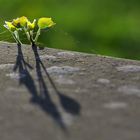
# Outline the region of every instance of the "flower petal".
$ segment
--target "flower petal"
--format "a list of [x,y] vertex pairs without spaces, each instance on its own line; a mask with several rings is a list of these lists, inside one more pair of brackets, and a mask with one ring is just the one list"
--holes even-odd
[[33,19],[35,20],[31,23],[29,20],[27,23],[27,27],[29,30],[33,30],[35,27],[36,23],[36,19]]
[[52,21],[52,18],[48,18],[44,17],[42,19],[41,17],[38,21],[38,25],[40,29],[44,29],[48,27],[50,27],[56,24]]
[[11,31],[15,31],[16,29],[16,28],[12,23],[12,22],[5,21],[4,27]]
[[23,27],[27,25],[28,20],[27,17],[23,16],[19,18],[20,25]]

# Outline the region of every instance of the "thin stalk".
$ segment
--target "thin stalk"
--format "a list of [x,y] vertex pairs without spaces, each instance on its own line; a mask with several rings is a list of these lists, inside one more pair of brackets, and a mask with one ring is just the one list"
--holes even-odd
[[10,31],[10,32],[12,35],[17,44],[20,45],[22,44],[20,40],[18,39],[20,38],[17,38],[14,32]]
[[30,39],[30,35],[26,28],[25,27],[23,28],[24,30],[28,40],[31,41]]
[[29,32],[30,38],[30,39],[32,46],[35,46],[35,42],[33,38],[33,31],[31,31]]
[[35,44],[37,42],[38,38],[40,35],[41,29],[39,28],[37,32],[36,36],[34,40]]
[[18,30],[15,34],[16,37],[17,35],[17,39],[20,45],[23,43],[20,41],[20,39],[19,35]]

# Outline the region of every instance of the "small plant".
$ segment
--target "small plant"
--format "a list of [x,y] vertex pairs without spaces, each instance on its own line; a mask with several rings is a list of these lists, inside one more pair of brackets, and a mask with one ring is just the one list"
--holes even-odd
[[[32,45],[36,45],[38,40],[38,38],[40,35],[42,30],[47,29],[48,29],[53,26],[55,25],[55,24],[52,19],[53,18],[49,18],[43,17],[38,19],[38,22],[35,18],[33,21],[34,22],[30,22],[27,17],[23,16],[12,20],[11,22],[7,21],[5,21],[4,27],[8,29],[19,46],[20,45],[22,44],[20,40],[19,33],[21,31],[25,32],[26,35],[28,40],[29,40]],[[37,28],[37,31],[34,30]]]

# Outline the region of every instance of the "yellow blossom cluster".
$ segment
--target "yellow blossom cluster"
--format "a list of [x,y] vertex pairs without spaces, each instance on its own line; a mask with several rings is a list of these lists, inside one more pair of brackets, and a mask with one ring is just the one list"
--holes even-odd
[[[19,38],[19,32],[18,32],[19,30],[24,31],[26,35],[28,40],[33,44],[37,44],[36,43],[41,32],[41,30],[48,28],[49,28],[55,25],[55,24],[52,19],[52,18],[43,17],[38,19],[39,20],[34,19],[33,22],[30,22],[27,17],[23,16],[12,20],[11,22],[7,21],[5,21],[4,27],[8,29],[10,31],[17,43],[21,45],[21,42]],[[34,33],[35,28],[37,28],[38,29],[36,33]],[[36,34],[35,36],[34,38],[34,34]]]

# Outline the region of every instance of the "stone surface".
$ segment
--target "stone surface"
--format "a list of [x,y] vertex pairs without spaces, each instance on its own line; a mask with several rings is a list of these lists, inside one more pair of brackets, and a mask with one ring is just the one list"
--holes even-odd
[[140,140],[140,108],[139,110],[140,102],[140,62],[136,61],[114,58],[67,51],[46,48],[43,50],[33,51],[31,46],[23,45],[22,48],[18,47],[14,44],[6,43],[0,43],[0,140],[67,140],[113,140]]

